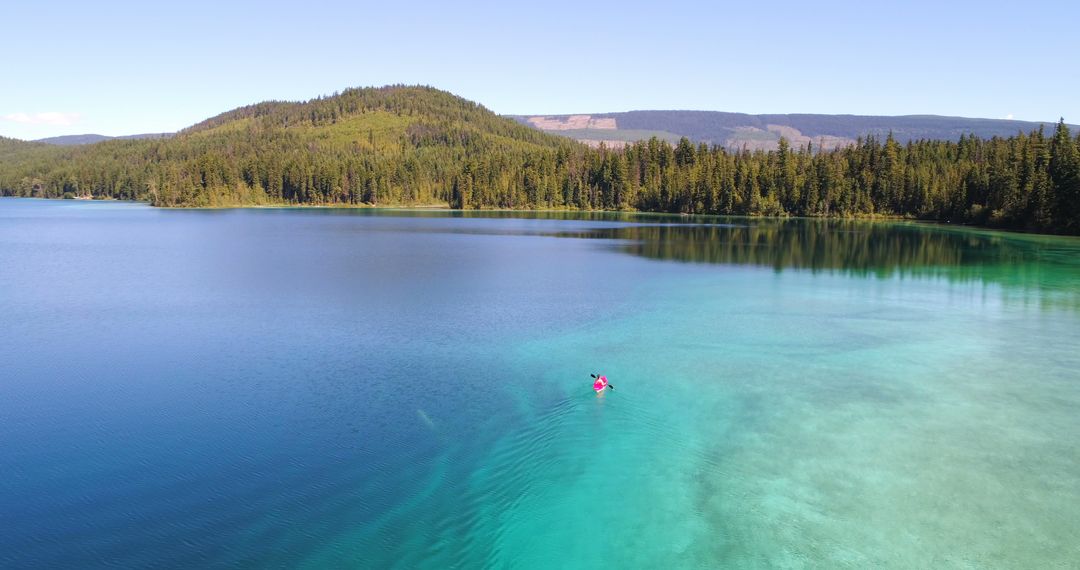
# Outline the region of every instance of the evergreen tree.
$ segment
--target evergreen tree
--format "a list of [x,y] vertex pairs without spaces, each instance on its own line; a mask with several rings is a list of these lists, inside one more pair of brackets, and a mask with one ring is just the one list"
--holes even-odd
[[1049,174],[1053,195],[1052,202],[1058,229],[1067,233],[1080,233],[1080,155],[1078,155],[1077,145],[1070,135],[1069,130],[1062,119],[1057,126],[1050,147]]

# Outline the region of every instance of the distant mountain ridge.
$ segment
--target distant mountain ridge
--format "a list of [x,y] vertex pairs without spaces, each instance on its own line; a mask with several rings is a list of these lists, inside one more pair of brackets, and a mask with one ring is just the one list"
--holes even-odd
[[[543,131],[563,136],[594,146],[620,147],[631,142],[656,137],[674,144],[683,136],[694,142],[721,145],[733,150],[774,150],[782,135],[794,146],[803,146],[810,142],[817,148],[830,149],[855,143],[858,138],[871,136],[883,138],[890,133],[900,143],[916,140],[957,140],[964,135],[974,135],[982,138],[1007,137],[1044,127],[1051,130],[1056,122],[1045,122],[925,115],[882,116],[810,114],[751,114],[715,111],[661,110],[567,115],[507,115],[513,120]],[[109,136],[97,134],[68,135],[38,139],[34,141],[59,146],[77,146],[117,139],[161,139],[173,137],[176,133],[146,133],[122,136]],[[1080,126],[1068,125],[1076,132]]]
[[109,136],[97,134],[89,134],[67,135],[38,139],[32,142],[38,142],[60,146],[69,146],[91,144],[107,140],[120,139],[159,139],[172,137],[174,133],[146,133],[120,136]]
[[711,111],[688,111],[668,110],[568,115],[517,115],[511,117],[526,125],[593,145],[621,146],[629,142],[655,137],[675,143],[683,136],[693,141],[725,146],[730,149],[773,150],[782,135],[793,145],[804,146],[808,143],[828,149],[851,144],[861,137],[873,136],[883,138],[891,132],[898,142],[927,139],[957,141],[963,135],[974,135],[982,138],[1007,137],[1043,127],[1050,130],[1056,123],[927,115],[881,116],[806,114],[751,114]]

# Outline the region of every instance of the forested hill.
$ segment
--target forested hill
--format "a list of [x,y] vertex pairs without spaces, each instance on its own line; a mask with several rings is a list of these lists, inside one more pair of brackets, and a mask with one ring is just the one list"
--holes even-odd
[[[0,136],[0,173],[7,171],[17,171],[21,165],[25,165],[32,157],[49,154],[50,145],[39,142],[29,142]],[[0,177],[0,195],[7,195],[18,189],[13,181],[5,183]]]
[[621,209],[706,214],[836,216],[889,215],[1080,235],[1080,142],[1064,123],[1003,137],[960,136],[957,141],[922,140],[903,143],[894,136],[869,136],[846,146],[820,151],[813,141],[794,143],[785,136],[778,137],[776,150],[727,149],[680,139],[674,144],[655,138],[613,148],[594,148],[523,125],[466,100],[429,87],[392,86],[356,89],[304,102],[266,102],[229,111],[184,130],[169,139],[110,140],[88,145],[61,147],[0,138],[0,194],[21,196],[141,199],[160,206],[214,206],[258,204],[447,205],[458,208],[550,208]]
[[44,143],[36,142],[29,142],[0,136],[0,159],[14,152],[15,152],[44,147]]
[[322,204],[447,204],[454,181],[465,171],[485,191],[476,195],[485,206],[528,207],[517,195],[522,166],[577,146],[574,142],[530,129],[464,99],[429,87],[392,86],[349,90],[304,102],[269,101],[232,110],[185,129],[169,139],[109,140],[88,145],[60,147],[22,142],[8,158],[0,157],[0,193],[50,197],[89,196],[144,200],[164,206],[206,206],[291,203]]
[[752,114],[706,111],[632,111],[586,115],[514,116],[518,121],[543,130],[587,142],[603,141],[611,146],[657,136],[673,143],[684,136],[695,142],[722,145],[734,150],[744,148],[774,150],[781,136],[796,145],[812,142],[819,147],[828,148],[855,143],[857,139],[873,136],[883,139],[890,134],[900,143],[925,139],[956,141],[963,135],[984,138],[1013,136],[1020,132],[1030,132],[1040,127],[1051,128],[1053,124],[1012,120],[938,116],[934,115],[878,116],[811,114]]

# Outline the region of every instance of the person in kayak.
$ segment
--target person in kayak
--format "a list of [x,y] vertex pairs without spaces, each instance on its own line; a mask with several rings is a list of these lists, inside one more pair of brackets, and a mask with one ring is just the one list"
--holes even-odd
[[595,379],[593,387],[597,394],[601,393],[605,388],[614,390],[614,386],[610,384],[605,376],[601,375],[591,374],[591,377]]

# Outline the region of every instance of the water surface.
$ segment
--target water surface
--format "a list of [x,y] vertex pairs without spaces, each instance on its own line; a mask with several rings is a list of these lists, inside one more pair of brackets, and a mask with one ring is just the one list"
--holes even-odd
[[[1080,557],[1080,317],[1080,240],[914,224],[727,219],[605,214],[474,214],[372,210],[159,210],[136,204],[1,199],[0,212],[0,566],[7,567],[581,567],[1072,567]],[[588,373],[606,372],[617,390],[593,396]]]

